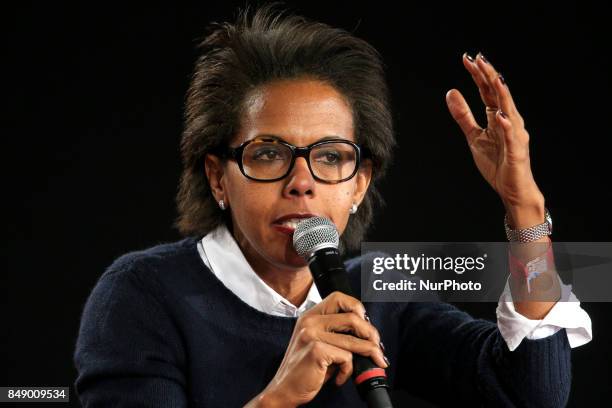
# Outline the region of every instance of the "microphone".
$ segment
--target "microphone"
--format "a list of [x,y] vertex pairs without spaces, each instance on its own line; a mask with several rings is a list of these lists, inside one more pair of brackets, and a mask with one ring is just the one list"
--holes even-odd
[[[293,234],[293,244],[297,253],[307,261],[315,283],[320,295],[324,298],[334,291],[339,291],[349,295],[355,297],[349,282],[348,276],[338,250],[339,240],[339,235],[335,226],[329,219],[322,217],[312,217],[299,222]],[[384,369],[377,366],[370,358],[357,354],[353,354],[353,369],[352,378],[361,397],[370,408],[393,408],[388,393],[388,386]]]

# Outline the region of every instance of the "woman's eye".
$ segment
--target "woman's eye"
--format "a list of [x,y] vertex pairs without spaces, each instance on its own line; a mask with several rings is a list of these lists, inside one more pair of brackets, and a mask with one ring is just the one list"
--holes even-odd
[[319,155],[318,155],[316,160],[319,162],[326,164],[335,164],[341,161],[341,155],[337,152],[329,151],[327,152],[323,152]]
[[260,160],[264,161],[271,160],[275,160],[280,159],[279,154],[277,151],[273,150],[263,150],[256,152],[254,156],[254,160]]
[[334,153],[327,153],[326,156],[327,161],[330,162],[336,162],[340,160],[340,158],[338,154]]

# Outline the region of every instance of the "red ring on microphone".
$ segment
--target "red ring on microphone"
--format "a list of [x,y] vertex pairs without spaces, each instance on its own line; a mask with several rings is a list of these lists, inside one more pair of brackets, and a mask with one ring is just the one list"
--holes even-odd
[[380,368],[372,368],[362,373],[358,376],[355,378],[354,382],[357,386],[358,385],[364,381],[374,377],[387,377],[384,369]]

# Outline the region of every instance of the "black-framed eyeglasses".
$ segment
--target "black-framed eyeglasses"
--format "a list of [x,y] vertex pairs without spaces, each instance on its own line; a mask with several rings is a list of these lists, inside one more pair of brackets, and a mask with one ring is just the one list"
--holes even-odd
[[244,176],[252,180],[266,182],[277,181],[284,178],[292,171],[297,157],[305,158],[313,178],[324,183],[334,184],[349,180],[357,173],[362,159],[362,148],[353,142],[343,139],[328,139],[319,141],[304,147],[297,147],[275,137],[260,136],[243,143],[235,148],[229,147],[224,150],[224,156],[235,160]]

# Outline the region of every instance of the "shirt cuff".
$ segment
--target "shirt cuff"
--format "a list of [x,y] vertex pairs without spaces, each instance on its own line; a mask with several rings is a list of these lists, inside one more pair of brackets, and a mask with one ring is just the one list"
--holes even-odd
[[592,326],[590,317],[585,310],[580,307],[580,303],[571,290],[571,285],[565,285],[558,276],[561,287],[561,299],[567,300],[557,302],[545,317],[540,320],[532,320],[515,311],[509,287],[508,280],[500,297],[496,311],[498,327],[510,351],[515,350],[526,336],[529,339],[541,339],[554,334],[559,330],[565,327],[570,347],[574,348],[587,343],[592,340]]

